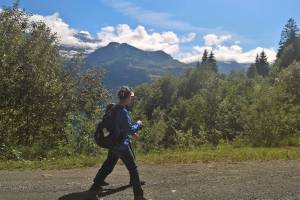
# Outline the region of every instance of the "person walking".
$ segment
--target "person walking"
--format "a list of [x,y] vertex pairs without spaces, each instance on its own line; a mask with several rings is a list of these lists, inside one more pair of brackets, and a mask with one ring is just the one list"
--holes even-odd
[[113,106],[115,114],[113,122],[113,130],[114,138],[118,140],[117,144],[109,148],[107,157],[102,166],[97,173],[94,179],[94,182],[89,190],[100,192],[103,186],[109,184],[104,181],[107,176],[112,172],[118,160],[121,159],[124,164],[129,172],[130,178],[130,184],[133,186],[134,200],[146,200],[142,189],[138,171],[133,151],[132,150],[130,142],[130,138],[137,137],[137,132],[142,129],[143,125],[142,121],[133,122],[130,116],[127,108],[131,103],[134,94],[128,86],[122,86],[118,92],[119,103]]

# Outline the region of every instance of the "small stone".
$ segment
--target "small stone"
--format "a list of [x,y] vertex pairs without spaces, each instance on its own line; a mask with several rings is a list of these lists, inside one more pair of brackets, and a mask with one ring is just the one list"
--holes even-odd
[[52,177],[54,175],[48,174],[43,174],[40,176],[47,178],[48,177]]

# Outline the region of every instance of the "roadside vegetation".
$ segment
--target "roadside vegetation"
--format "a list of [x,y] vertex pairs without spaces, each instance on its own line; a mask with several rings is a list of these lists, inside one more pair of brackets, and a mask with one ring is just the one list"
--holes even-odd
[[[205,146],[189,149],[174,149],[160,150],[143,153],[140,151],[136,152],[137,162],[148,165],[157,164],[161,165],[168,164],[187,164],[194,163],[225,162],[254,161],[283,160],[300,160],[300,148],[294,147],[269,148],[259,147],[254,148],[252,147],[233,147],[232,145],[224,144],[216,147],[212,146]],[[45,170],[64,169],[87,167],[99,167],[106,157],[106,151],[101,151],[98,155],[84,154],[79,154],[68,156],[60,156],[56,157],[31,160],[4,160],[0,161],[0,170],[22,170],[41,169]],[[122,165],[122,161],[118,163]]]
[[[184,163],[202,161],[234,161],[284,159],[300,159],[300,38],[297,23],[290,18],[283,29],[279,44],[277,59],[274,63],[269,63],[266,55],[263,51],[258,54],[254,62],[246,72],[219,73],[213,52],[205,52],[194,69],[189,69],[180,76],[167,75],[151,83],[146,83],[134,89],[138,98],[132,114],[134,118],[144,120],[145,127],[140,138],[134,145],[140,162],[149,163]],[[113,97],[102,83],[104,72],[98,67],[86,68],[79,55],[71,59],[62,57],[58,39],[43,22],[34,22],[29,20],[29,14],[19,9],[17,3],[11,7],[3,8],[0,15],[0,169],[57,169],[98,165],[106,153],[96,147],[92,135],[97,122],[101,119],[103,108]]]

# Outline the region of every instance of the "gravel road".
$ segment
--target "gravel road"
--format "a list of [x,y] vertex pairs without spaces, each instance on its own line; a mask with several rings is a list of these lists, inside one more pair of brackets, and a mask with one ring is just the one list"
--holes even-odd
[[[300,161],[252,161],[250,162],[216,162],[189,164],[165,165],[141,165],[139,168],[141,179],[147,182],[143,187],[147,198],[154,200],[197,200],[226,199],[230,200],[237,199],[259,199],[263,200],[280,199],[285,200],[300,199]],[[0,200],[45,200],[49,199],[72,200],[95,200],[99,199],[110,200],[121,200],[133,199],[132,188],[127,185],[129,181],[129,177],[128,173],[123,165],[118,165],[114,170],[107,180],[112,185],[106,187],[98,199],[94,193],[85,191],[89,187],[98,168],[84,168],[64,170],[55,170],[45,171],[41,170],[9,171],[0,171]]]

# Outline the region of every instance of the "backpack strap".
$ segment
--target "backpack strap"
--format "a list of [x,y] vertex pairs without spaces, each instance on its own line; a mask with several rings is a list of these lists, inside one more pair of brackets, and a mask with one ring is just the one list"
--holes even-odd
[[111,103],[107,105],[105,111],[105,113],[107,113],[115,106],[117,105],[115,103]]

